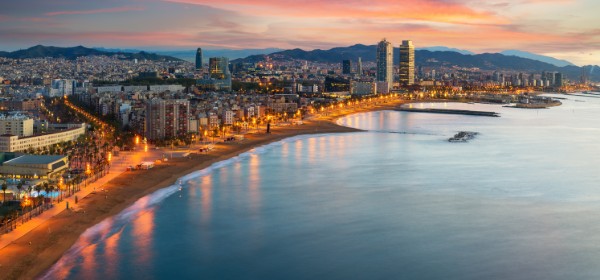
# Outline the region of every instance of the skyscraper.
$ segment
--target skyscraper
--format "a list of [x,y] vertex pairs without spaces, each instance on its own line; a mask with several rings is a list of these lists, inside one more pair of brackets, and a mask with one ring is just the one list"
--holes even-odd
[[392,44],[385,39],[378,43],[377,50],[376,58],[377,62],[377,81],[382,82],[386,82],[389,90],[393,83],[393,49]]
[[413,85],[415,77],[415,53],[414,46],[411,40],[404,40],[400,46],[400,63],[399,72],[400,84],[407,85]]
[[343,74],[351,74],[352,70],[352,64],[350,60],[343,60],[343,64],[342,71]]
[[362,76],[363,72],[362,66],[362,62],[361,57],[358,57],[357,70],[357,74],[360,76]]
[[202,69],[202,60],[203,58],[202,53],[202,49],[200,48],[198,48],[196,54],[195,64],[195,68],[199,70],[200,69]]
[[216,90],[223,90],[227,91],[231,90],[231,74],[229,68],[229,63],[228,58],[224,57],[214,57],[209,59],[209,70],[210,78],[201,80],[198,82],[202,85],[209,86]]
[[556,72],[554,75],[554,86],[557,87],[562,87],[564,84],[563,78],[563,74],[559,72]]
[[209,59],[209,70],[211,78],[220,79],[224,79],[228,76],[230,76],[228,58],[224,57],[213,57]]

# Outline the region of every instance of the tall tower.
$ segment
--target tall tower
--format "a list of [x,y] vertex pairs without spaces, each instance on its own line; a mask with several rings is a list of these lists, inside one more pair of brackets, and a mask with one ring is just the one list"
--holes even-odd
[[415,53],[414,46],[411,40],[404,40],[400,46],[400,65],[399,72],[400,84],[407,85],[413,85],[415,78]]
[[388,90],[392,86],[393,82],[393,49],[392,44],[385,39],[378,43],[377,50],[376,58],[377,62],[377,81],[383,82],[387,82],[388,86]]
[[360,76],[362,76],[363,72],[362,67],[362,61],[361,57],[358,57],[357,70],[357,74]]
[[350,60],[343,60],[343,64],[342,71],[343,74],[351,74],[352,70],[352,64]]
[[202,49],[200,48],[198,48],[196,53],[195,64],[195,68],[199,70],[200,69],[202,69],[202,60],[203,58],[202,53]]

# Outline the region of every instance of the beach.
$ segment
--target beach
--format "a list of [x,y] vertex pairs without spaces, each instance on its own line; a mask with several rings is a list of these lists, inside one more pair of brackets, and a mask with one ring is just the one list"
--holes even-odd
[[42,224],[8,246],[0,250],[0,279],[30,279],[39,276],[54,264],[77,240],[82,233],[87,229],[107,218],[116,215],[139,199],[157,190],[175,184],[178,178],[195,171],[203,169],[214,163],[236,156],[253,148],[294,136],[305,134],[338,133],[355,132],[360,130],[337,125],[335,121],[340,117],[350,114],[368,111],[392,109],[399,105],[408,102],[403,100],[394,100],[379,104],[341,110],[309,120],[305,120],[303,125],[271,126],[271,134],[264,133],[264,125],[261,132],[246,135],[244,140],[225,143],[215,144],[215,150],[208,153],[192,153],[188,158],[175,158],[160,164],[149,170],[142,170],[123,173],[103,186],[104,191],[100,191],[81,199],[76,207],[77,211],[64,211]]

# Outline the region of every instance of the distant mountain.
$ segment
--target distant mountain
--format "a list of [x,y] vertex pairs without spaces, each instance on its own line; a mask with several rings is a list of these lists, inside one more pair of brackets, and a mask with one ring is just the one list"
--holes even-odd
[[557,59],[549,56],[540,55],[528,52],[516,50],[506,50],[499,53],[510,56],[514,56],[531,59],[552,64],[559,67],[570,66],[574,66],[574,64],[568,61],[564,60]]
[[431,47],[417,48],[417,50],[421,50],[436,51],[448,51],[455,52],[466,55],[475,55],[475,53],[467,50],[457,49],[458,48],[453,48],[442,46],[433,46]]
[[[579,67],[571,65],[567,66],[559,67],[552,64],[531,59],[494,53],[488,53],[471,55],[467,55],[451,51],[439,51],[415,50],[415,57],[417,66],[439,67],[442,66],[450,67],[455,66],[461,67],[478,68],[486,70],[507,70],[529,72],[553,71],[562,72],[567,78],[578,81],[582,73],[587,73],[592,80],[600,81],[600,71],[595,71],[597,66],[591,66]],[[376,45],[368,46],[359,44],[348,47],[339,47],[328,50],[322,50],[318,49],[310,51],[298,49],[287,50],[273,53],[268,55],[255,55],[232,61],[233,63],[244,62],[256,63],[263,60],[267,57],[273,60],[288,60],[293,59],[327,63],[340,63],[344,60],[349,60],[356,61],[360,56],[364,62],[374,62],[376,54]],[[399,49],[394,47],[394,63],[398,65],[399,57]]]
[[155,54],[141,51],[136,53],[118,52],[109,52],[81,46],[71,47],[56,47],[39,45],[23,50],[19,50],[12,52],[0,52],[0,57],[4,57],[16,59],[37,58],[51,57],[54,58],[62,58],[70,60],[73,60],[79,57],[104,55],[109,56],[117,55],[123,59],[137,59],[179,61],[180,59],[173,57]]
[[[254,55],[270,54],[275,52],[282,51],[282,49],[274,48],[266,48],[264,49],[242,49],[238,50],[232,49],[203,49],[204,62],[207,63],[210,57],[226,57],[232,60],[249,56]],[[154,50],[150,51],[157,54],[175,57],[180,59],[189,61],[194,62],[195,60],[196,50]],[[140,50],[134,49],[115,49],[101,48],[99,47],[94,49],[111,52],[140,52]]]

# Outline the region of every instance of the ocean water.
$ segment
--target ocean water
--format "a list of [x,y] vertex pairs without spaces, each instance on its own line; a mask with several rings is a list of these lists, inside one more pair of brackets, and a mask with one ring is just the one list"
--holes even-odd
[[[43,278],[76,279],[600,279],[600,98],[568,97],[560,107],[542,110],[506,108],[496,105],[445,103],[422,103],[415,106],[495,111],[501,114],[500,118],[386,111],[357,114],[341,119],[340,124],[368,130],[356,133],[315,135],[294,137],[262,147],[181,178],[181,190],[177,184],[143,198],[120,214],[90,228]],[[459,131],[478,131],[477,137],[468,143],[450,143],[446,140]]]

